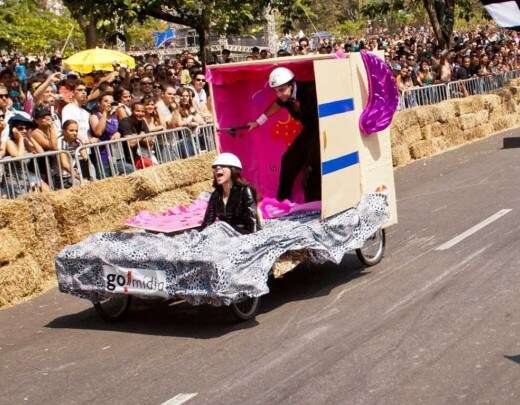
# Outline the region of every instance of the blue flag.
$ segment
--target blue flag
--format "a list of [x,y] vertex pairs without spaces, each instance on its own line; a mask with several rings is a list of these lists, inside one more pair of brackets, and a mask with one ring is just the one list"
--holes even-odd
[[165,44],[166,42],[175,38],[176,34],[174,29],[170,28],[165,31],[161,32],[155,32],[153,33],[155,41],[155,48],[159,48]]

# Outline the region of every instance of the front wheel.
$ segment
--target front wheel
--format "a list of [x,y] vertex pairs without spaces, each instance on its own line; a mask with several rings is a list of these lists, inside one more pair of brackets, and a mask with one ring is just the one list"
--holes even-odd
[[367,240],[362,248],[356,250],[357,256],[361,262],[367,266],[373,266],[377,264],[382,260],[384,253],[386,242],[385,229],[380,229],[372,236]]
[[236,318],[240,321],[245,321],[249,320],[254,319],[257,314],[259,310],[260,304],[260,297],[256,297],[252,298],[246,298],[245,300],[235,303],[231,304],[230,307],[231,311]]
[[99,315],[104,321],[113,323],[123,319],[126,315],[129,309],[132,297],[129,295],[115,295],[104,300],[93,304],[96,311]]

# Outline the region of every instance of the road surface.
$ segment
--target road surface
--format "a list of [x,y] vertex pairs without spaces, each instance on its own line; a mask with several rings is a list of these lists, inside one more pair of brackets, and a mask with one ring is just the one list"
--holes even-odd
[[138,307],[125,322],[111,326],[101,321],[86,301],[54,291],[0,313],[0,404],[279,404],[520,404],[520,151],[513,132],[507,132],[441,155],[417,162],[396,171],[399,223],[388,232],[387,254],[379,266],[364,270],[354,256],[347,256],[342,266],[301,268],[272,283],[272,291],[263,301],[262,313],[253,322],[236,324],[223,308],[179,306]]

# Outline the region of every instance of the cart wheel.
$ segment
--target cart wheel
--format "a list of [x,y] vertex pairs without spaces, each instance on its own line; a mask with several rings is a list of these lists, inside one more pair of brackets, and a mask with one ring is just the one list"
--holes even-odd
[[117,295],[104,300],[94,304],[94,307],[96,311],[104,321],[109,322],[117,322],[125,317],[129,309],[132,297],[129,295]]
[[260,304],[260,297],[256,297],[254,298],[248,298],[244,300],[230,305],[230,308],[233,314],[238,320],[243,321],[254,319],[257,314],[259,310]]
[[385,231],[384,229],[380,229],[372,236],[367,240],[362,248],[356,250],[357,256],[361,262],[367,266],[373,266],[379,263],[383,257],[385,248],[386,240]]

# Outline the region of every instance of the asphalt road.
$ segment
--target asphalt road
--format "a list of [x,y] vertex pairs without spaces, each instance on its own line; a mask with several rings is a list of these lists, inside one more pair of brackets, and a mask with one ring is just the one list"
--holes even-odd
[[52,291],[40,297],[0,313],[0,404],[164,404],[228,404],[232,403],[271,404],[520,404],[520,214],[520,144],[510,132],[419,162],[396,171],[400,223],[389,231],[386,257],[378,266],[364,270],[354,256],[348,256],[342,266],[323,268],[301,268],[272,283],[272,292],[264,298],[262,312],[254,322],[235,324],[225,310],[212,307],[168,306],[138,307],[123,324],[109,325],[100,320],[86,301]]

